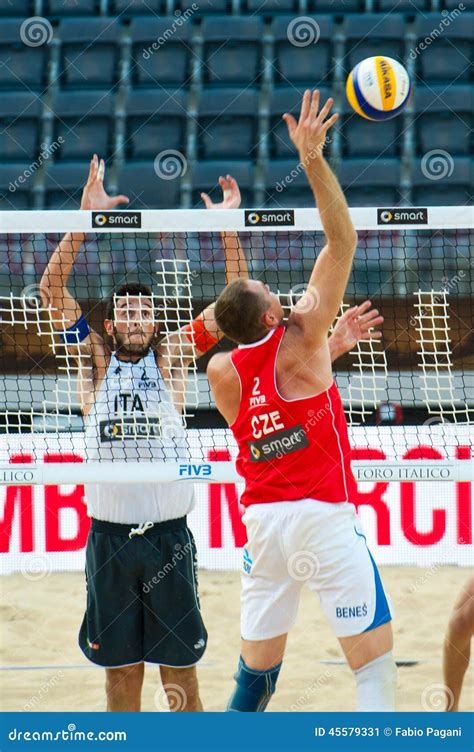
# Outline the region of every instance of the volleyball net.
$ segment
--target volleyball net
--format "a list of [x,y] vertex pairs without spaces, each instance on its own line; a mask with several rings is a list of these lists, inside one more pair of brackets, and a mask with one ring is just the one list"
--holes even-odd
[[[114,413],[89,441],[93,417],[84,415],[83,405],[96,399],[85,376],[88,365],[73,330],[66,345],[56,332],[65,308],[41,294],[40,280],[50,258],[66,232],[85,236],[66,287],[79,304],[90,326],[113,351],[114,343],[104,330],[110,299],[117,314],[114,292],[125,283],[140,283],[150,287],[149,300],[161,347],[171,333],[178,332],[218,296],[226,282],[224,239],[239,238],[251,277],[267,283],[288,311],[304,292],[313,264],[325,241],[318,213],[312,209],[287,210],[68,212],[2,212],[0,225],[0,484],[113,483],[178,481],[232,483],[238,480],[234,465],[237,450],[230,433],[215,408],[204,369],[213,350],[195,362],[186,357],[187,338],[182,336],[182,377],[166,387],[170,398],[134,404],[133,385],[111,378],[102,386],[130,396],[115,400]],[[474,479],[472,458],[474,401],[474,307],[473,302],[474,252],[471,208],[465,207],[430,207],[422,209],[351,209],[359,245],[341,311],[368,300],[383,314],[382,339],[362,339],[332,364],[349,425],[354,470],[358,481],[469,481]],[[178,402],[183,414],[178,420],[168,404]],[[232,344],[224,339],[215,349],[231,349]],[[308,414],[308,422],[317,421],[321,416]]]

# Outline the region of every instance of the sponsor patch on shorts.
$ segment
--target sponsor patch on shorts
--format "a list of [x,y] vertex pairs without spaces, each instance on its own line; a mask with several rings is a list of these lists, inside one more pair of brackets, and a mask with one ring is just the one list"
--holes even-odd
[[249,442],[250,458],[252,462],[261,462],[279,458],[283,456],[309,446],[309,441],[302,425],[296,425],[291,428],[280,431],[274,432],[270,435],[257,441],[253,441]]

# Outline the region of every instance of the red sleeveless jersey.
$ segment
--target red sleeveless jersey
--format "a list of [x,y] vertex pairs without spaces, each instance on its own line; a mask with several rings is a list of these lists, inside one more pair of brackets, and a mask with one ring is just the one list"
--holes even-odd
[[285,327],[281,326],[256,343],[240,346],[232,351],[232,362],[239,376],[241,387],[241,399],[239,413],[234,423],[230,426],[238,445],[237,471],[245,478],[246,486],[240,502],[245,506],[258,503],[299,500],[309,498],[330,502],[352,501],[357,485],[350,466],[350,448],[346,421],[340,396],[336,384],[316,396],[287,400],[279,394],[276,383],[276,362]]

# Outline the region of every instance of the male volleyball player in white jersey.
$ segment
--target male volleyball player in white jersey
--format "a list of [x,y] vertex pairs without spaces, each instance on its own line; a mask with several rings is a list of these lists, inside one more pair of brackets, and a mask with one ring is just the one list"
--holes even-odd
[[[87,609],[79,635],[79,645],[88,659],[106,668],[107,709],[111,711],[139,711],[145,662],[159,664],[161,676],[172,710],[202,710],[195,667],[205,650],[208,637],[201,616],[197,591],[195,542],[185,520],[194,505],[192,484],[142,484],[136,476],[137,483],[86,485],[86,498],[92,522],[86,552]],[[110,297],[104,327],[115,346],[112,352],[100,334],[90,329],[79,306],[66,287],[85,235],[65,235],[50,259],[40,285],[45,306],[51,306],[53,323],[72,355],[77,356],[79,394],[86,425],[87,459],[145,461],[187,458],[185,434],[181,416],[186,388],[186,374],[191,361],[211,348],[222,335],[218,332],[211,305],[186,327],[157,342],[158,329],[151,290],[142,284],[124,284]],[[126,196],[109,197],[103,187],[105,164],[94,155],[80,208],[87,210],[106,210],[128,201]],[[223,233],[227,279],[246,273],[246,262],[235,233]],[[241,198],[236,181],[229,176],[218,179],[225,197],[221,204],[213,204],[207,195],[201,194],[208,208],[238,208]]]
[[396,671],[392,653],[391,615],[380,578],[360,528],[353,504],[356,483],[351,471],[348,433],[341,400],[333,379],[328,331],[339,310],[352,266],[357,238],[342,190],[322,154],[324,140],[337,115],[329,116],[332,99],[319,110],[319,92],[305,92],[298,123],[290,114],[283,115],[315,196],[327,242],[318,256],[304,297],[292,310],[285,328],[281,303],[262,281],[244,279],[232,282],[216,300],[215,318],[222,331],[240,346],[231,353],[217,353],[208,364],[208,376],[218,409],[230,425],[239,447],[237,468],[246,481],[243,499],[248,540],[244,554],[241,605],[242,652],[236,676],[236,686],[228,705],[230,711],[264,711],[275,689],[289,630],[295,622],[301,588],[305,580],[318,596],[356,678],[358,711],[394,711]]

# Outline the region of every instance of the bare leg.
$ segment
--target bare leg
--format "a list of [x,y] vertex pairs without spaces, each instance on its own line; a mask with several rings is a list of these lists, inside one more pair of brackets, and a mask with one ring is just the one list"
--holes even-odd
[[107,712],[139,712],[141,708],[141,696],[144,674],[144,664],[141,663],[120,668],[106,668],[106,680]]
[[444,642],[443,665],[443,671],[446,696],[446,711],[458,711],[460,697],[465,673],[469,665],[471,640],[474,630],[474,578],[471,578],[463,588],[452,612]]
[[199,694],[199,690],[196,667],[194,666],[183,668],[160,666],[160,671],[163,687],[167,695],[170,711],[175,712],[203,712],[203,706]]
[[283,634],[271,639],[258,641],[242,640],[242,657],[247,667],[256,670],[264,671],[278,665],[283,659],[287,638],[287,634]]
[[350,667],[354,671],[362,667],[371,661],[392,650],[393,646],[393,637],[391,623],[389,622],[368,632],[353,636],[338,639],[340,643]]

